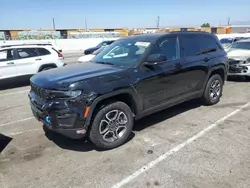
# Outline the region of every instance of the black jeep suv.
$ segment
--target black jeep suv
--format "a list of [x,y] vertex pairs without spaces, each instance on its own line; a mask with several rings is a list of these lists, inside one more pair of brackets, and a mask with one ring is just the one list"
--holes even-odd
[[123,38],[116,41],[99,53],[91,62],[71,65],[64,67],[46,71],[34,75],[31,79],[31,90],[29,94],[30,102],[33,113],[36,118],[43,123],[46,130],[51,130],[72,138],[81,138],[87,135],[92,143],[101,148],[109,149],[114,148],[124,143],[128,138],[131,133],[135,120],[166,108],[194,98],[202,98],[204,103],[208,105],[212,105],[218,103],[222,94],[223,85],[227,77],[228,64],[228,58],[220,43],[215,35],[203,32],[174,32],[166,34],[147,34]]

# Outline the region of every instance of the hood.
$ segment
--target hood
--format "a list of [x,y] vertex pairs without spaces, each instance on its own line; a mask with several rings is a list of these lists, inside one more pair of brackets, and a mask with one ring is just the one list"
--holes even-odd
[[89,55],[81,56],[78,60],[78,62],[86,62],[91,60],[96,56],[92,54],[87,54]]
[[227,52],[228,54],[229,59],[232,58],[230,59],[241,60],[245,60],[249,58],[250,58],[250,50],[236,49],[232,49],[232,48]]
[[89,48],[84,51],[88,51],[92,52],[100,48],[98,47],[91,47],[93,48]]
[[32,82],[38,86],[45,88],[54,88],[58,87],[63,88],[68,88],[70,84],[74,83],[78,81],[83,81],[91,78],[95,78],[101,76],[122,71],[123,69],[121,68],[108,65],[86,62],[87,63],[82,63],[70,65],[41,72],[31,77],[31,82]]

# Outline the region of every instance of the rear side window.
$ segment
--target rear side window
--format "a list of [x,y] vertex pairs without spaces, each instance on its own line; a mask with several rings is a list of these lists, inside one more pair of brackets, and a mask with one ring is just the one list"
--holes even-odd
[[19,59],[26,58],[34,57],[37,56],[37,53],[35,48],[19,48],[21,49],[17,49],[17,55]]
[[207,35],[185,35],[187,36],[182,36],[181,45],[182,43],[181,47],[183,54],[184,57],[196,56],[207,53],[211,53],[222,50],[221,49],[219,45],[218,45],[216,40],[211,36]]
[[219,45],[218,45],[216,40],[211,36],[207,35],[200,35],[196,37],[198,37],[199,47],[200,45],[200,50],[203,51],[207,49],[214,49],[213,53],[215,51],[219,51],[221,50]]
[[43,48],[37,48],[38,52],[40,56],[47,55],[51,54],[47,49]]

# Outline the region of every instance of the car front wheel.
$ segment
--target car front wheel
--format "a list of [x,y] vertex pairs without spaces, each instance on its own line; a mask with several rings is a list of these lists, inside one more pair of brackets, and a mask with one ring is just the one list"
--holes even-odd
[[133,118],[132,112],[128,105],[122,102],[116,102],[106,106],[98,111],[94,119],[89,133],[89,137],[90,141],[96,145],[98,147],[104,149],[112,149],[121,145],[125,143],[130,135],[132,131],[134,121]]

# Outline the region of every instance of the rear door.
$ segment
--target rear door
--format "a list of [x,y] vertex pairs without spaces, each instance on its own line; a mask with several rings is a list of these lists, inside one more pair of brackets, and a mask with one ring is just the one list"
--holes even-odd
[[37,63],[40,63],[38,64],[43,65],[53,63],[54,59],[52,58],[55,56],[52,56],[50,51],[45,48],[41,47],[39,48],[37,48],[38,54],[39,55],[37,59]]
[[8,49],[4,50],[0,50],[0,79],[9,78],[17,76],[17,70],[14,59],[14,49]]
[[18,74],[19,75],[31,75],[36,73],[37,71],[37,62],[40,61],[36,48],[17,48],[16,50],[17,58],[15,62],[17,68]]
[[180,37],[181,55],[183,57],[184,61],[182,65],[182,78],[180,78],[183,86],[184,86],[181,91],[186,96],[197,92],[202,90],[204,82],[206,81],[206,79],[209,69],[209,64],[210,58],[207,53],[201,53],[204,49],[204,45],[202,45],[203,41],[201,36],[196,34],[190,34],[184,35],[183,33]]

